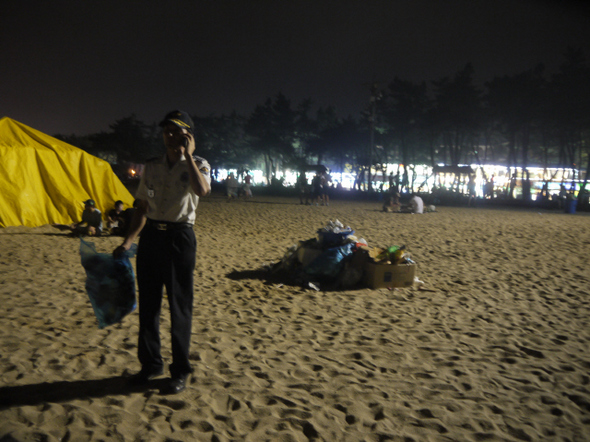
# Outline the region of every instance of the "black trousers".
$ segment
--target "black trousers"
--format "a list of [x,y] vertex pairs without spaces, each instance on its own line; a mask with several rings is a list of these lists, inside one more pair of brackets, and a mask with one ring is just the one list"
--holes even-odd
[[171,339],[173,362],[170,366],[170,375],[175,376],[190,373],[189,351],[191,335],[193,300],[193,278],[196,261],[196,239],[191,225],[161,231],[151,225],[146,225],[139,240],[136,264],[139,293],[139,310],[140,326],[138,344],[138,356],[143,368],[149,370],[163,367],[159,329],[163,290],[165,286],[170,309],[171,325]]

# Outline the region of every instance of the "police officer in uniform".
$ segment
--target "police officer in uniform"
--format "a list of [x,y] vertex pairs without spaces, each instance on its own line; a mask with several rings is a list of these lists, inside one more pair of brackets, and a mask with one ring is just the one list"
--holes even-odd
[[159,320],[164,286],[169,300],[171,320],[171,340],[173,361],[169,368],[171,377],[165,393],[174,394],[184,390],[189,376],[192,371],[189,358],[193,301],[193,278],[196,259],[196,240],[193,228],[199,198],[210,194],[210,166],[205,159],[192,155],[195,149],[193,121],[186,112],[174,111],[166,115],[160,125],[163,129],[163,138],[166,149],[165,155],[147,162],[136,194],[137,206],[128,232],[122,244],[113,252],[116,256],[129,249],[135,239],[141,231],[136,261],[138,288],[140,326],[138,344],[138,357],[143,369],[129,379],[131,384],[138,385],[147,384],[150,380],[163,374],[163,362],[160,349]]

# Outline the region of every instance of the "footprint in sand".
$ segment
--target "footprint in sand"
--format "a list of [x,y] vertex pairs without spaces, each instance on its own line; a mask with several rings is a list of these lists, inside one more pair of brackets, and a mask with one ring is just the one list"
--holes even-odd
[[179,400],[175,400],[161,399],[159,402],[160,405],[163,405],[168,407],[176,411],[183,409],[188,407],[188,404],[184,401]]

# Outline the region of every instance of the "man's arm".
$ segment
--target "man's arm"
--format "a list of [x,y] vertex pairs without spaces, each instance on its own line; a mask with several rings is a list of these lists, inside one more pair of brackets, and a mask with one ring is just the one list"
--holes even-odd
[[89,225],[91,225],[96,228],[102,230],[103,226],[102,214],[99,210],[95,210],[92,215],[92,222],[89,222]]
[[70,223],[70,228],[73,229],[75,229],[79,227],[83,224],[85,223],[90,224],[88,219],[89,217],[86,210],[84,210],[82,214],[81,220],[79,222],[75,222],[71,224]]
[[188,146],[181,148],[188,165],[189,171],[189,178],[191,187],[197,196],[202,197],[207,196],[211,190],[209,183],[199,169],[192,156],[195,150],[195,145],[194,138],[190,133],[185,136],[188,141]]
[[139,234],[143,228],[146,222],[146,216],[148,211],[149,205],[147,201],[143,200],[138,200],[137,207],[135,211],[131,220],[130,226],[126,236],[122,244],[115,249],[113,253],[115,256],[123,254],[125,251],[129,250],[135,239]]

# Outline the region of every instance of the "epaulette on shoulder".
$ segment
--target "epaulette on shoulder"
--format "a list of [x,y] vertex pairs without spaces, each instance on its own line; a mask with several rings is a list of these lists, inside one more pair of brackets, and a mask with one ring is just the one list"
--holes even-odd
[[210,167],[211,167],[207,160],[199,156],[195,155],[193,155],[193,160],[197,163],[198,167],[201,172],[206,174],[210,173]]

